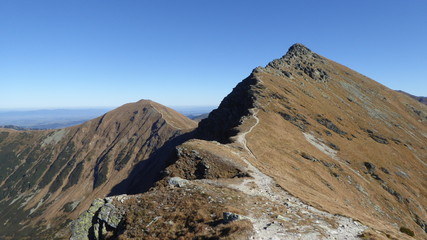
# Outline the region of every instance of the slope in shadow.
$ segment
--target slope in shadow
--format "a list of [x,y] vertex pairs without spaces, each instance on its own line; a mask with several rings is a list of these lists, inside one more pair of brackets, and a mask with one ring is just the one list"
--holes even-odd
[[199,124],[199,126],[196,130],[198,139],[206,140],[210,141],[214,140],[223,143],[229,143],[233,141],[229,137],[236,136],[239,131],[235,128],[241,124],[242,117],[250,115],[249,109],[254,107],[256,100],[257,94],[262,87],[259,83],[259,80],[252,74],[251,74],[234,88],[232,92],[225,97],[217,109],[213,110],[208,117],[202,120]]
[[176,137],[168,141],[161,147],[150,155],[148,159],[140,162],[133,168],[128,177],[118,184],[114,186],[108,196],[113,196],[123,194],[134,194],[143,193],[153,187],[156,182],[162,178],[162,173],[165,168],[171,164],[172,164],[175,159],[175,148],[179,145],[190,139],[194,138],[194,131],[192,131]]

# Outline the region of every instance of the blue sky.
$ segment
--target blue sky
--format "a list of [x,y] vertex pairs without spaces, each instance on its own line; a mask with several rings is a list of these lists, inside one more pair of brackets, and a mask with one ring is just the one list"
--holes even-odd
[[265,66],[269,61],[282,56],[293,43],[302,43],[317,53],[343,64],[393,89],[400,89],[416,95],[427,95],[427,0],[397,1],[364,0],[358,1],[319,1],[249,0],[239,1],[219,0],[215,1],[197,0],[192,1],[92,0],[1,0],[0,5],[0,109],[33,108],[113,107],[142,99],[150,99],[169,106],[185,106],[216,105],[243,79],[257,66]]

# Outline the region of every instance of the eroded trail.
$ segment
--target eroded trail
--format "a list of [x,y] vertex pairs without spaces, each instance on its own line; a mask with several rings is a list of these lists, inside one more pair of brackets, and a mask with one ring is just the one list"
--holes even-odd
[[251,109],[249,110],[255,120],[256,121],[254,125],[253,125],[246,131],[238,134],[237,138],[237,142],[241,144],[248,153],[254,158],[255,158],[255,156],[252,151],[251,151],[247,145],[246,136],[249,132],[250,134],[254,128],[258,125],[260,121],[258,117],[256,116],[258,112],[258,110]]
[[[269,201],[264,201],[251,208],[251,213],[248,219],[252,222],[255,233],[251,239],[261,239],[259,240],[274,239],[359,239],[357,236],[368,228],[350,218],[334,215],[317,209],[304,203],[291,195],[283,189],[278,186],[272,178],[263,173],[250,162],[257,161],[256,157],[247,144],[246,136],[253,131],[260,121],[257,116],[258,110],[251,109],[250,111],[255,122],[248,130],[239,134],[236,139],[245,151],[239,152],[231,148],[233,153],[239,156],[243,162],[247,163],[246,171],[250,173],[251,178],[246,178],[238,184],[231,184],[229,187],[239,190],[252,197],[259,197],[264,198]],[[272,210],[275,206],[286,209],[286,214],[280,215],[274,214]]]

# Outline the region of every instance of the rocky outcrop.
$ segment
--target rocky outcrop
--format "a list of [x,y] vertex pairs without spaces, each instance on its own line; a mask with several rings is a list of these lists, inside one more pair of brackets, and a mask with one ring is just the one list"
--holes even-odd
[[[75,240],[81,239],[82,240],[86,240],[90,239],[90,235],[94,235],[94,227],[93,225],[94,219],[96,223],[98,219],[96,217],[99,210],[105,203],[105,201],[100,199],[96,199],[92,204],[89,209],[79,216],[79,218],[72,223],[71,227],[72,235],[70,239]],[[92,229],[92,234],[90,234],[90,229]]]
[[246,176],[248,175],[233,161],[225,154],[228,150],[220,147],[220,145],[213,144],[207,141],[199,140],[190,140],[176,147],[176,151],[173,163],[164,170],[165,174],[172,177],[178,177],[189,180],[200,179],[209,179],[230,178]]
[[71,231],[72,235],[70,240],[96,240],[105,239],[108,235],[108,237],[112,237],[117,234],[120,230],[120,226],[122,222],[125,214],[114,205],[114,200],[122,203],[129,198],[127,195],[119,195],[121,196],[110,197],[103,199],[95,199],[88,210],[82,213],[76,220],[72,222],[71,227]]
[[242,117],[249,115],[249,110],[255,106],[257,97],[258,94],[263,87],[257,78],[252,73],[251,75],[238,84],[229,95],[225,97],[217,109],[214,110],[210,113],[208,118],[204,119],[199,123],[199,127],[197,129],[197,137],[206,140],[215,140],[223,143],[227,143],[231,142],[230,138],[236,135],[238,131],[235,129],[241,122]]
[[275,74],[279,74],[284,77],[294,79],[299,76],[307,76],[311,79],[317,82],[328,82],[330,78],[329,71],[325,68],[325,64],[328,60],[313,52],[305,46],[301,44],[294,44],[282,58],[271,61],[266,67],[265,70],[271,72]]
[[180,178],[181,177],[173,177],[169,179],[168,182],[169,185],[177,187],[183,187],[188,184],[188,180]]

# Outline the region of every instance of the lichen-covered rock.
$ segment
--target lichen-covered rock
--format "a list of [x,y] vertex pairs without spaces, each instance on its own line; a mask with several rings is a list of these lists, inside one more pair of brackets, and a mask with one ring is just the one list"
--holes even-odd
[[97,216],[98,220],[102,221],[109,225],[110,227],[117,228],[123,217],[121,213],[119,211],[114,205],[110,203],[107,203],[103,206],[102,206]]
[[102,199],[95,199],[91,205],[91,206],[88,210],[89,213],[95,214],[105,203],[106,202]]
[[91,214],[87,211],[86,211],[80,215],[78,219],[72,222],[71,227],[72,236],[71,236],[70,240],[88,240],[88,231],[89,229],[92,225],[92,221],[93,215]]
[[107,224],[110,229],[117,229],[123,218],[123,214],[114,206],[112,202],[113,198],[109,198],[107,199],[96,199],[91,205],[89,209],[81,214],[78,219],[73,222],[71,226],[72,235],[70,240],[94,240],[103,239],[103,237],[107,232]]
[[95,199],[88,210],[82,213],[77,220],[73,221],[71,225],[72,236],[71,236],[70,240],[89,240],[89,231],[92,226],[93,222],[93,219],[95,215],[98,211],[104,204],[104,200],[100,199]]

